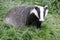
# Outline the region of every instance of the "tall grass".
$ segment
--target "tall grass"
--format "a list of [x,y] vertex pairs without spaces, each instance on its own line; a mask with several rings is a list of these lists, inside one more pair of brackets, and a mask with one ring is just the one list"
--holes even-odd
[[[0,0],[0,40],[60,40],[60,5],[59,7],[60,3],[60,0]],[[42,5],[40,6],[48,5],[49,12],[45,20],[42,25],[42,26],[41,30],[40,28],[38,29],[32,26],[30,27],[17,28],[12,26],[13,25],[5,24],[3,21],[4,17],[7,12],[12,8],[16,6],[20,6],[21,5]]]

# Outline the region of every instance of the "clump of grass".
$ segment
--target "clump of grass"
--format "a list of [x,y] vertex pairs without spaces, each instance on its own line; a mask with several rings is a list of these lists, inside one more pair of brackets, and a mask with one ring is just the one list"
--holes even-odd
[[[60,15],[59,17],[60,13],[59,15],[60,11],[60,7],[59,9],[60,1],[58,0],[0,0],[0,40],[60,40]],[[32,26],[30,27],[17,28],[12,26],[13,25],[7,24],[6,25],[3,21],[5,15],[8,11],[9,10],[14,7],[16,6],[25,5],[37,5],[35,4],[39,5],[43,5],[42,6],[47,4],[48,6],[49,12],[45,20],[42,25],[42,26],[41,30],[40,28],[38,29]]]

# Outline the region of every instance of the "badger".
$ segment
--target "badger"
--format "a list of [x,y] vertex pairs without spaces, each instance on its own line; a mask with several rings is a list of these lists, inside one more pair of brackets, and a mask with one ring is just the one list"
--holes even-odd
[[48,6],[47,5],[43,6],[33,5],[35,6],[18,6],[13,8],[9,10],[7,14],[5,15],[4,22],[8,24],[10,24],[17,27],[22,27],[31,25],[35,25],[37,28],[40,27],[41,27],[41,25],[45,18],[48,12]]

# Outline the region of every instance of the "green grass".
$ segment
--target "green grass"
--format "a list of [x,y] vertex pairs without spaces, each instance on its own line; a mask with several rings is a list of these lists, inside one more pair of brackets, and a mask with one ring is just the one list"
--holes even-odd
[[[60,6],[60,1],[59,0],[55,1],[57,0],[37,0],[39,1],[35,0],[0,0],[0,40],[60,40],[60,9],[59,4]],[[3,21],[5,15],[8,11],[9,10],[14,7],[16,6],[23,5],[41,5],[42,6],[47,4],[48,6],[49,12],[45,20],[42,24],[42,28],[40,29],[41,28],[37,29],[38,28],[32,26],[30,27],[26,27],[18,28],[11,26],[13,25],[5,24]]]

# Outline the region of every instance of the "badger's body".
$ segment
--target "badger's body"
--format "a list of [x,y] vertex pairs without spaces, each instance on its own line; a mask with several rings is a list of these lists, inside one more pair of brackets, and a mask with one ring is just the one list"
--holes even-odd
[[17,6],[19,7],[15,7],[10,10],[6,15],[4,19],[4,22],[7,23],[14,25],[12,26],[22,27],[27,25],[31,25],[32,24],[37,26],[38,28],[41,24],[41,20],[40,22],[39,19],[35,16],[37,15],[31,14],[31,10],[32,10],[36,7],[34,6]]

